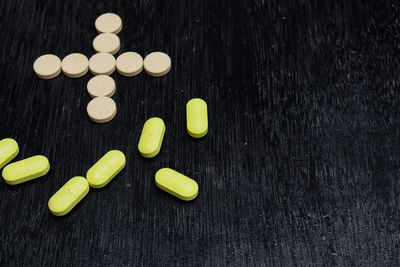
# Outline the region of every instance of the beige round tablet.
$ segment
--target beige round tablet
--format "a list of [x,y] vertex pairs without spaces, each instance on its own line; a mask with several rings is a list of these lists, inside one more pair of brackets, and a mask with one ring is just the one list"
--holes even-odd
[[100,96],[104,96],[111,97],[114,95],[116,89],[116,85],[114,80],[112,77],[105,75],[98,75],[90,79],[87,85],[87,90],[90,96],[93,98]]
[[86,56],[82,54],[78,53],[73,53],[69,55],[68,55],[62,60],[61,64],[63,73],[68,77],[72,78],[76,78],[84,76],[88,71],[88,66],[89,62]]
[[95,98],[90,101],[87,107],[87,112],[91,120],[97,123],[104,123],[108,122],[114,118],[117,112],[117,109],[116,104],[111,98],[103,96],[100,96]]
[[171,68],[171,61],[170,57],[166,54],[161,52],[153,52],[145,57],[144,62],[144,68],[147,73],[152,76],[157,77],[163,76],[169,72]]
[[137,53],[133,52],[126,52],[120,55],[119,55],[116,61],[116,66],[117,70],[120,74],[125,76],[130,77],[137,75],[142,71],[143,67],[143,60],[141,56]]
[[114,56],[108,53],[97,53],[90,58],[89,63],[89,68],[91,72],[95,75],[109,75],[113,73],[115,69],[115,60]]
[[113,13],[107,13],[100,16],[96,19],[95,24],[96,30],[100,33],[112,33],[117,34],[121,31],[122,27],[122,22],[121,18],[117,15]]
[[50,79],[54,78],[60,74],[61,70],[61,61],[57,56],[50,54],[45,54],[36,59],[34,63],[33,68],[37,76],[43,79]]
[[117,53],[120,49],[120,41],[119,37],[115,34],[111,33],[103,33],[99,35],[93,40],[93,46],[95,51],[97,52],[101,52],[113,54]]

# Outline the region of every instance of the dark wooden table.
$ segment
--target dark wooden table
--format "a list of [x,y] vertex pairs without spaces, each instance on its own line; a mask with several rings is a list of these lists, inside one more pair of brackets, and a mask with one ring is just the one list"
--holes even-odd
[[[319,1],[315,0],[271,1],[130,1],[76,0],[60,1],[2,0],[0,4],[0,138],[11,137],[18,141],[21,149],[16,161],[37,154],[48,156],[52,169],[45,177],[17,186],[0,183],[0,266],[152,266],[156,265],[175,266],[309,266],[399,266],[400,248],[400,14],[398,1]],[[135,51],[144,56],[154,51],[164,51],[171,56],[173,67],[166,77],[154,78],[142,73],[138,77],[126,78],[116,73],[112,75],[117,84],[116,100],[118,113],[114,120],[104,125],[91,123],[86,113],[86,106],[90,99],[85,87],[92,74],[79,79],[71,79],[62,75],[50,81],[38,79],[31,68],[35,58],[46,53],[53,53],[61,57],[73,52],[81,52],[88,56],[93,54],[92,41],[96,34],[94,23],[96,17],[106,12],[115,12],[122,17],[121,51]],[[105,189],[93,190],[68,216],[57,218],[49,213],[46,202],[70,177],[82,175],[104,154],[111,149],[121,149],[127,156],[127,166]],[[200,186],[198,198],[188,203],[176,199],[155,187],[154,175],[161,167],[171,167],[195,179]],[[164,119],[167,129],[161,152],[155,159],[144,159],[138,153],[137,144],[145,120],[156,115]],[[209,132],[205,138],[195,140],[186,133],[185,105],[193,96],[207,100],[209,111]]]

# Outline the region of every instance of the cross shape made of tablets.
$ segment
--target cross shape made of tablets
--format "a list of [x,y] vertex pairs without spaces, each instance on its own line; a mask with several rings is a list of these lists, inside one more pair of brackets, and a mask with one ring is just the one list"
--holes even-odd
[[[98,17],[95,22],[95,28],[99,34],[93,40],[93,47],[96,53],[89,58],[80,53],[72,53],[65,56],[61,61],[58,56],[51,54],[46,54],[39,57],[35,60],[33,67],[34,71],[39,78],[46,79],[51,79],[55,78],[62,72],[66,77],[73,78],[79,78],[85,76],[90,71],[95,77],[91,78],[87,85],[88,94],[93,98],[100,97],[112,97],[116,91],[115,81],[110,76],[116,69],[120,75],[127,77],[131,77],[139,75],[144,69],[147,74],[154,77],[160,77],[166,75],[171,69],[171,58],[166,54],[162,52],[153,52],[149,54],[143,59],[141,55],[132,51],[123,52],[116,58],[113,56],[119,52],[121,45],[119,37],[117,35],[122,29],[122,20],[118,15],[111,13],[107,13]],[[104,123],[114,119],[116,112],[116,106],[114,100],[115,112],[102,119],[93,119],[93,114],[89,114],[89,110],[93,111],[93,102],[91,101],[92,105],[87,108],[89,117],[96,123]],[[101,111],[98,107],[95,111]]]

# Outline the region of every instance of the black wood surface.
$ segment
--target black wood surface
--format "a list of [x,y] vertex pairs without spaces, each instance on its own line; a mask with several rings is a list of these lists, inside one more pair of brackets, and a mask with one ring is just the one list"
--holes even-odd
[[[48,156],[52,169],[45,177],[17,186],[0,183],[0,266],[142,266],[164,265],[169,266],[330,266],[398,266],[400,254],[400,183],[400,99],[399,86],[400,22],[399,1],[321,1],[317,0],[269,1],[135,1],[71,0],[65,1],[1,0],[0,5],[0,138],[11,137],[18,141],[21,149],[16,161],[37,154]],[[88,56],[93,54],[92,41],[96,34],[94,23],[96,17],[106,12],[115,12],[122,17],[121,51],[135,51],[144,56],[153,51],[164,51],[170,55],[173,65],[170,73],[163,78],[154,78],[142,73],[138,77],[126,78],[116,73],[112,75],[117,84],[116,100],[118,113],[114,120],[104,125],[91,123],[85,111],[90,98],[85,87],[92,74],[76,80],[61,76],[49,81],[38,79],[31,68],[35,59],[44,53],[53,53],[61,57],[73,52],[81,52]],[[93,190],[68,216],[57,218],[49,213],[46,202],[70,177],[83,174],[105,153],[112,149],[121,149],[127,156],[127,166],[105,189]],[[192,202],[180,201],[158,189],[154,182],[154,175],[161,167],[170,167],[195,179],[199,185],[199,196]],[[164,119],[167,129],[161,152],[155,159],[144,159],[138,153],[137,146],[142,126],[147,118],[158,116]],[[205,138],[195,140],[186,133],[185,104],[193,97],[203,98],[209,105],[209,132]]]

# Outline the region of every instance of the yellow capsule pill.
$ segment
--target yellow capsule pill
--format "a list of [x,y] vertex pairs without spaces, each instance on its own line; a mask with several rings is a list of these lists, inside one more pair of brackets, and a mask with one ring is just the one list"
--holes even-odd
[[9,138],[5,138],[0,141],[0,169],[4,167],[7,164],[14,158],[16,157],[16,156],[19,152],[19,147],[17,143],[14,139]]
[[186,106],[187,122],[187,131],[192,137],[196,138],[200,138],[206,135],[208,131],[208,124],[207,105],[205,101],[199,98],[194,98],[189,101]]
[[88,194],[89,190],[89,185],[86,179],[80,176],[77,176],[72,178],[57,191],[48,201],[48,205],[50,212],[56,216],[62,216],[67,214],[74,207]]
[[165,132],[166,128],[164,123],[161,118],[154,117],[147,120],[144,125],[139,142],[138,147],[139,152],[143,157],[150,158],[155,157],[160,151]]
[[126,162],[125,155],[121,151],[117,150],[112,150],[107,152],[103,157],[90,168],[86,175],[89,185],[94,188],[101,188],[107,185],[125,166]]
[[6,166],[3,170],[2,174],[5,182],[9,184],[14,185],[29,181],[37,178],[43,176],[49,172],[50,166],[48,159],[44,156],[38,155],[19,161],[15,162]]
[[197,197],[198,193],[198,185],[195,181],[184,175],[169,168],[165,168],[158,170],[155,176],[155,182],[158,187],[163,190],[173,195],[178,198],[183,200],[188,201],[192,200]]

